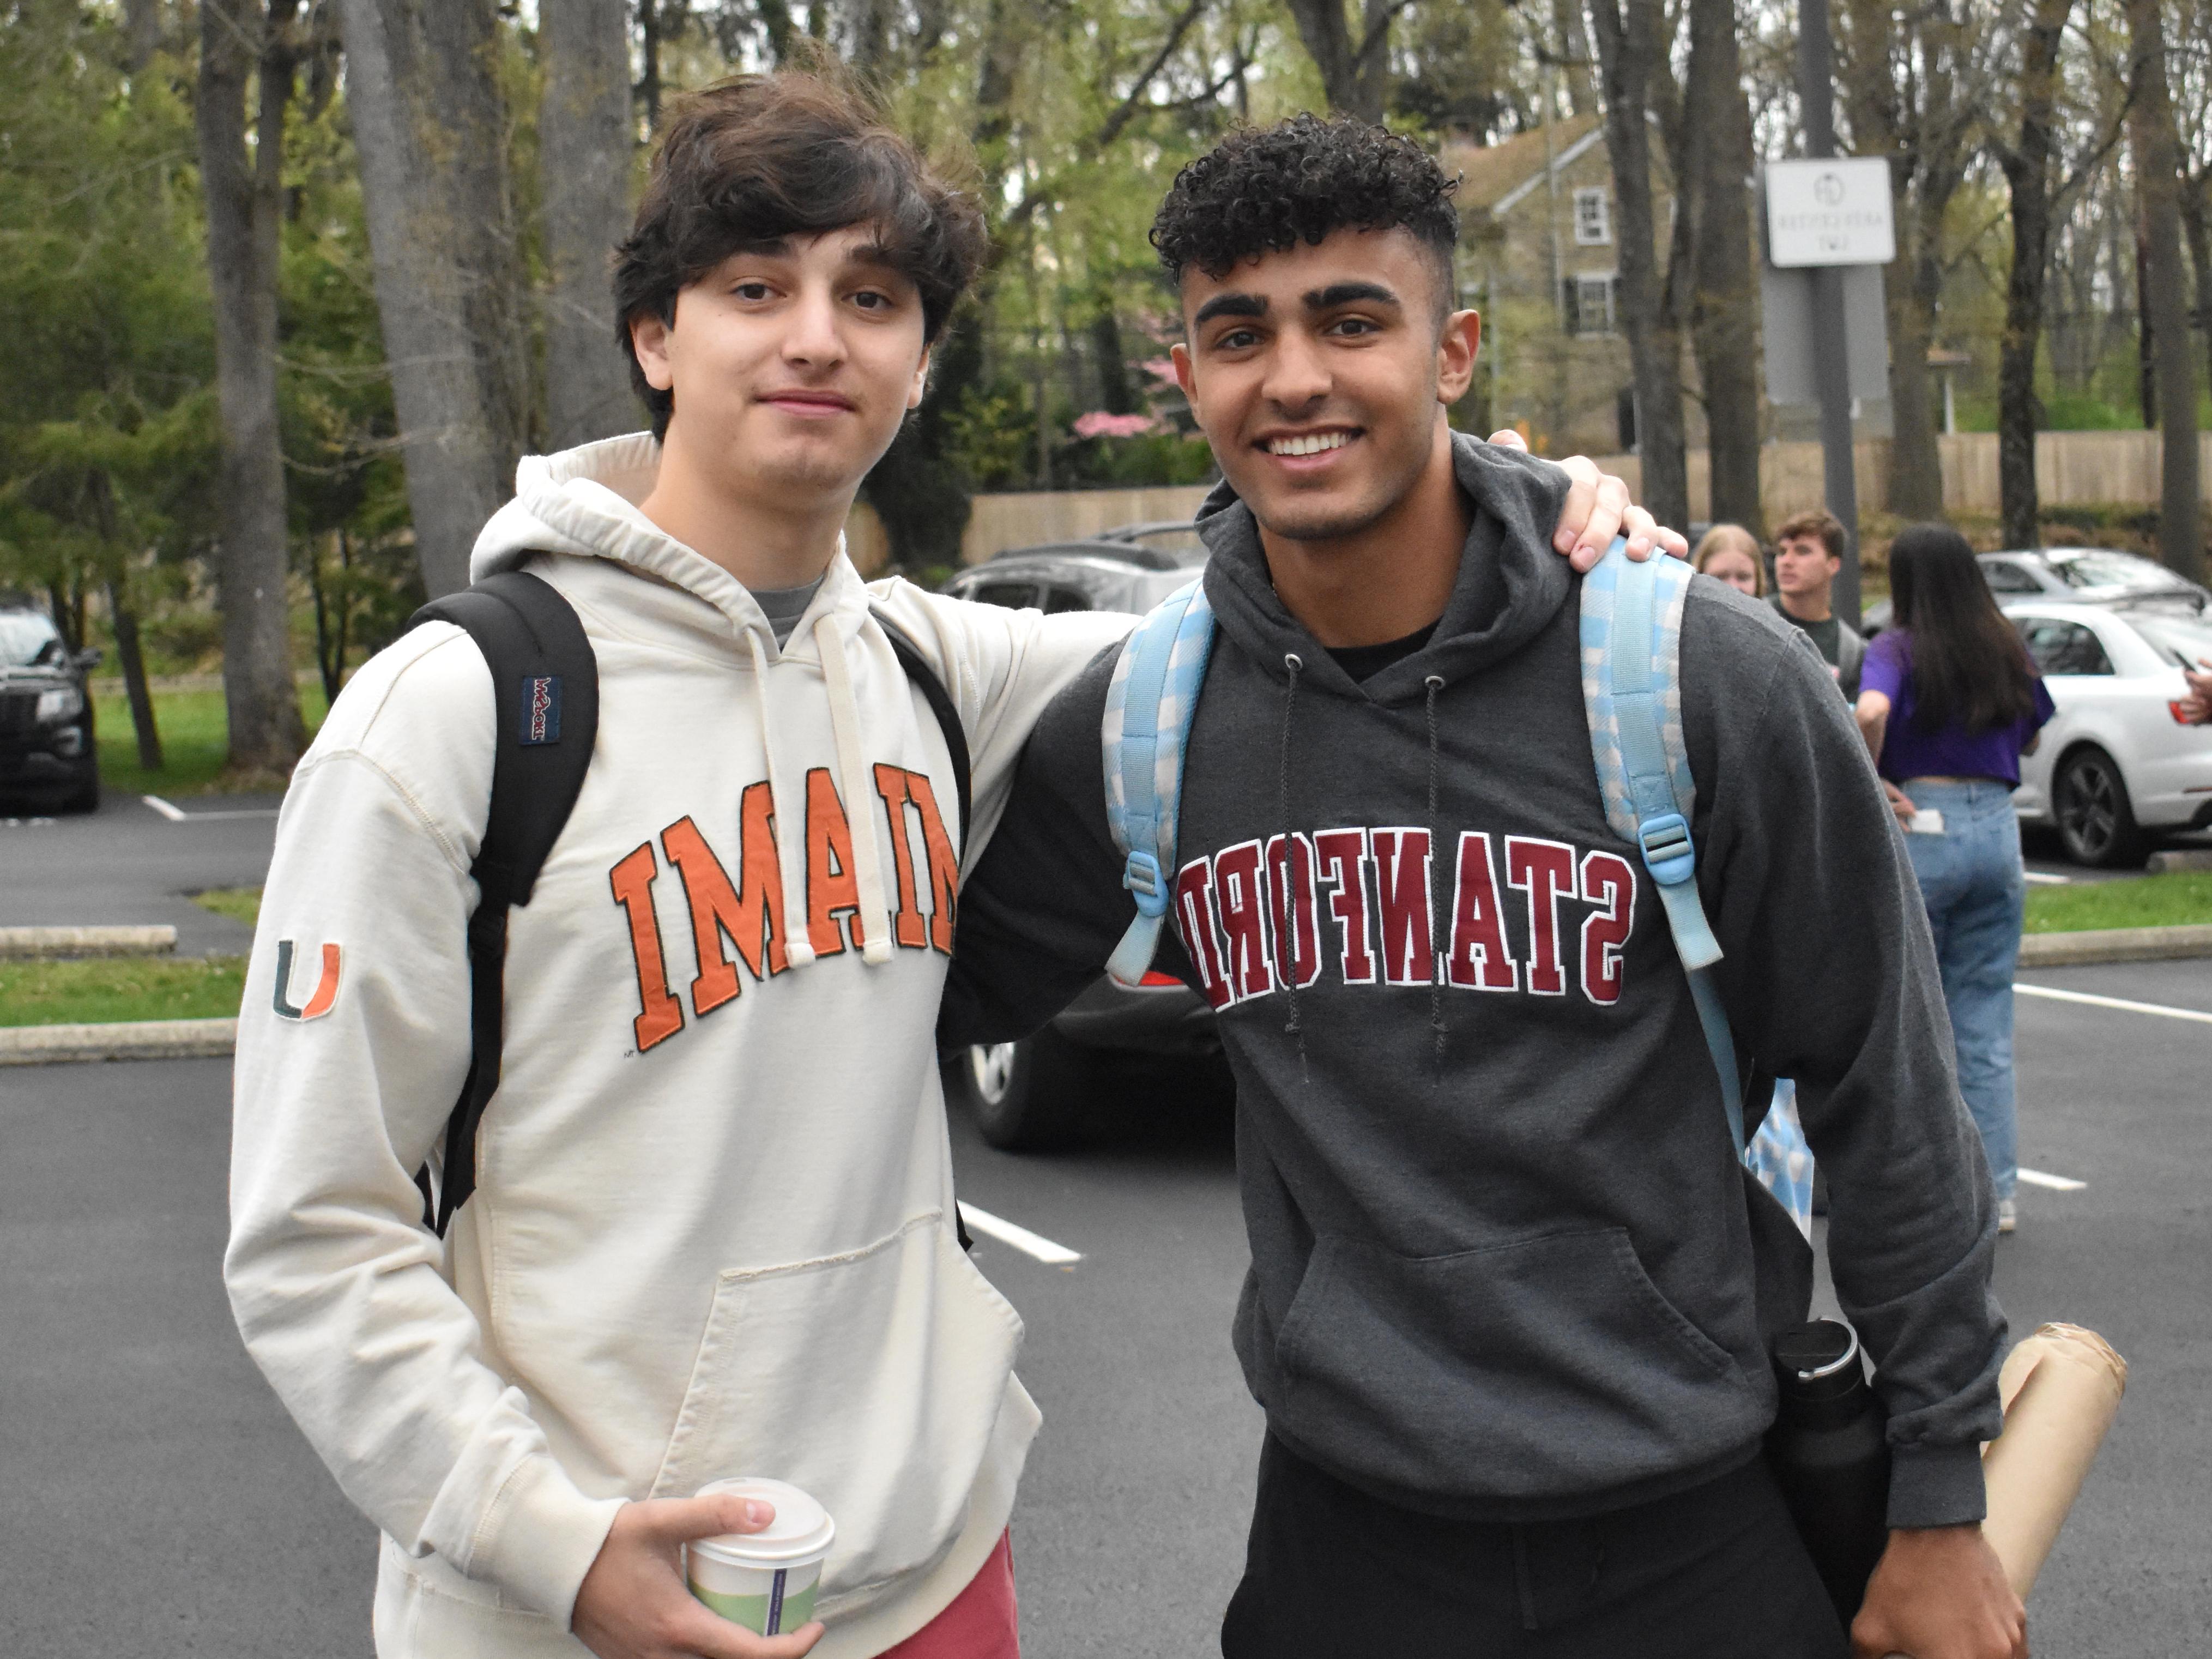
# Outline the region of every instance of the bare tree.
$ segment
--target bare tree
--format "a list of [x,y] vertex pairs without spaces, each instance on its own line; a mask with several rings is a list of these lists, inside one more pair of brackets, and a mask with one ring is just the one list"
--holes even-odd
[[2130,144],[2135,163],[2145,252],[2145,319],[2154,337],[2157,403],[2162,436],[2162,481],[2159,538],[2160,556],[2174,571],[2192,580],[2202,580],[2203,568],[2195,362],[2181,246],[2180,161],[2168,77],[2161,0],[2128,0],[2126,9],[2130,41]]
[[[1664,74],[1671,32],[1657,0],[1593,0],[1590,9],[1596,37],[1605,108],[1605,131],[1619,205],[1619,290],[1621,317],[1629,342],[1637,404],[1637,435],[1645,505],[1662,524],[1689,523],[1682,401],[1680,295],[1658,267],[1650,131],[1654,73]],[[1678,215],[1670,273],[1687,264],[1680,256],[1688,229]]]
[[1357,17],[1347,15],[1346,0],[1285,0],[1305,49],[1320,73],[1330,110],[1379,124],[1385,110],[1389,84],[1390,25],[1411,0],[1359,0]]
[[544,79],[538,130],[543,226],[549,276],[543,299],[548,447],[556,450],[615,434],[637,423],[626,361],[614,340],[610,270],[611,250],[627,231],[633,144],[626,0],[540,0],[538,40]]
[[[290,657],[288,511],[277,399],[278,263],[284,127],[296,60],[294,0],[203,0],[196,125],[207,218],[207,244],[215,313],[218,397],[223,434],[216,567],[222,631],[230,769],[234,773],[287,772],[306,745]],[[252,152],[248,153],[246,103],[249,80],[258,87]]]
[[1944,228],[1947,213],[1974,157],[1970,136],[1974,100],[1959,83],[1968,72],[1966,33],[1954,11],[1956,0],[1939,0],[1909,11],[1900,32],[1893,0],[1850,0],[1844,79],[1855,146],[1861,153],[1888,157],[1897,212],[1898,257],[1884,271],[1890,350],[1889,378],[1893,426],[1888,505],[1900,515],[1917,519],[1938,518],[1942,511],[1942,483],[1928,362],[1946,272]]
[[351,113],[370,240],[379,311],[402,438],[418,566],[433,596],[465,586],[469,552],[478,529],[506,496],[526,436],[528,380],[521,326],[520,264],[506,155],[507,121],[498,70],[499,19],[495,0],[341,0]]
[[2013,246],[2000,356],[1998,425],[2001,513],[2005,544],[2024,548],[2039,544],[2039,504],[2035,471],[2039,401],[2035,391],[2035,367],[2044,318],[2045,285],[2050,265],[2054,191],[2051,178],[2062,40],[2075,0],[2034,0],[2022,30],[2017,139],[1990,138],[2009,190]]
[[1753,163],[1749,102],[1744,87],[1734,0],[1688,0],[1690,40],[1685,100],[1693,116],[1685,124],[1686,149],[1680,168],[1692,230],[1689,326],[1707,416],[1711,518],[1742,524],[1764,538],[1759,479],[1760,421],[1755,283],[1752,253],[1752,209],[1746,181]]

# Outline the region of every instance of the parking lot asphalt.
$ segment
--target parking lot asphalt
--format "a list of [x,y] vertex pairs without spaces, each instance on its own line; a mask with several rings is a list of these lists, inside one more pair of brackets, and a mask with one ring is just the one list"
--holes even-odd
[[[0,1508],[0,1652],[65,1656],[154,1650],[234,1656],[366,1655],[373,1537],[297,1435],[237,1344],[220,1285],[228,1067],[199,1060],[18,1069],[0,1080],[0,1456],[13,1501]],[[1028,1322],[1021,1373],[1046,1413],[1013,1524],[1027,1650],[1036,1659],[1206,1655],[1240,1565],[1261,1424],[1229,1352],[1228,1323],[1247,1258],[1236,1197],[1229,1114],[1218,1097],[1143,1073],[1116,1073],[1088,1143],[1050,1156],[1001,1154],[952,1125],[962,1201],[1079,1255],[1060,1266],[983,1233],[975,1258]],[[2023,1187],[2021,1231],[2001,1245],[1998,1287],[2017,1336],[2058,1318],[2103,1331],[2134,1366],[2121,1417],[2030,1606],[2036,1652],[2075,1659],[2132,1659],[2202,1652],[2212,1603],[2212,1349],[2203,1263],[2212,1255],[2212,1113],[2204,1109],[2212,1023],[2024,994],[2018,1007],[2023,1160],[2082,1187]],[[2032,982],[2083,994],[2212,1013],[2212,963],[2045,969]]]
[[267,794],[190,798],[167,805],[174,818],[137,797],[109,793],[96,814],[0,817],[0,926],[174,925],[179,954],[243,953],[251,944],[251,929],[192,903],[190,894],[211,889],[259,885],[270,859],[279,795]]

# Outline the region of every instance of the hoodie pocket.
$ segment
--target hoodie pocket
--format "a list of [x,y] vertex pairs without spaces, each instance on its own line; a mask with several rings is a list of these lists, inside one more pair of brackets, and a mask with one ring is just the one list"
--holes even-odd
[[771,1267],[722,1272],[687,1389],[651,1496],[684,1497],[714,1480],[754,1474],[787,1480],[822,1501],[838,1527],[825,1573],[825,1595],[843,1596],[931,1565],[957,1536],[1023,1334],[1020,1318],[959,1250],[938,1210],[910,1218],[898,1231],[850,1253]]
[[1447,1498],[1526,1499],[1592,1493],[1693,1468],[1745,1445],[1765,1428],[1765,1406],[1731,1357],[1667,1301],[1645,1272],[1625,1230],[1608,1228],[1550,1235],[1443,1256],[1410,1259],[1344,1238],[1320,1238],[1275,1346],[1282,1386],[1270,1413],[1290,1437],[1342,1469],[1412,1492]]

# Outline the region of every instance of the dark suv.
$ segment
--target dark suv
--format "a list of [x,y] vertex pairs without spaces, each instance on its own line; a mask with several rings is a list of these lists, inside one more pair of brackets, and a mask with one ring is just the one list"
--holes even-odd
[[30,795],[70,810],[96,810],[100,789],[92,702],[85,684],[85,673],[100,660],[101,652],[90,648],[71,655],[46,611],[18,600],[0,597],[0,799]]
[[[1044,1030],[1020,1042],[974,1047],[948,1057],[944,1070],[948,1095],[967,1107],[988,1142],[1014,1150],[1056,1144],[1070,1133],[1100,1052],[1212,1062],[1221,1053],[1211,1009],[1200,997],[1170,975],[1149,974],[1142,986],[1127,989],[1103,977],[1083,993]],[[1091,610],[1142,614],[1199,575],[1206,555],[1190,523],[1182,521],[1128,526],[1085,539],[1008,550],[951,577],[942,591],[964,599],[1050,612]]]

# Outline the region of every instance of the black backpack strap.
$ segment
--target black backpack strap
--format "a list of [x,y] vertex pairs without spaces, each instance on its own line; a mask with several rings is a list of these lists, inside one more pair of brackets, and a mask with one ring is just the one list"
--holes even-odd
[[580,793],[595,744],[599,703],[595,654],[573,608],[551,586],[528,573],[508,570],[425,605],[409,622],[447,621],[467,632],[483,653],[494,682],[497,738],[489,816],[471,875],[479,885],[479,902],[467,929],[471,984],[471,1059],[465,1080],[448,1121],[434,1206],[427,1166],[416,1177],[425,1194],[425,1220],[441,1237],[475,1188],[477,1133],[485,1108],[499,1084],[503,1031],[503,979],[508,911],[529,901],[536,880]]
[[[972,767],[964,729],[950,692],[913,639],[884,611],[872,607],[872,614],[884,633],[909,680],[921,691],[939,724],[955,770],[959,821],[957,850],[963,858],[972,810]],[[956,1236],[963,1250],[972,1252],[974,1246],[956,1200],[954,1208]]]
[[950,692],[912,637],[880,609],[872,609],[872,613],[886,636],[904,672],[928,702],[939,726],[955,770],[959,821],[957,850],[964,857],[972,809],[972,781],[970,756],[963,725]]

